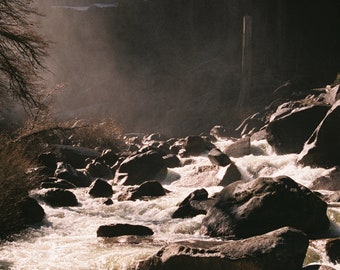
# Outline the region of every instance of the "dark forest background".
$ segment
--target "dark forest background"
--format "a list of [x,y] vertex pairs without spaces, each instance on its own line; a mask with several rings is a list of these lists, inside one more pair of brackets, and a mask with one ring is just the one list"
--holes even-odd
[[[340,2],[336,0],[319,1],[267,0],[255,1],[221,0],[121,0],[115,8],[90,8],[87,12],[68,9],[52,8],[46,1],[44,8],[43,30],[53,43],[48,63],[50,68],[49,85],[65,84],[64,91],[58,96],[55,111],[58,118],[113,116],[127,131],[149,132],[160,131],[173,136],[207,130],[216,124],[236,126],[242,118],[248,114],[259,110],[271,100],[271,95],[276,88],[290,80],[295,90],[303,90],[333,83],[340,69],[339,64],[339,18]],[[252,81],[249,99],[245,102],[243,111],[236,107],[240,90],[242,43],[242,20],[245,15],[252,16]]]

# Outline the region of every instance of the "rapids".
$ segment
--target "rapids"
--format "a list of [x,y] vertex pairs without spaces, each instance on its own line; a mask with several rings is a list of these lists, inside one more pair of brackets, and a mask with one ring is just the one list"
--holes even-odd
[[[188,240],[192,239],[209,240],[209,237],[199,235],[200,225],[204,215],[186,219],[172,219],[171,215],[177,208],[177,204],[183,200],[188,194],[196,189],[204,187],[208,191],[210,196],[223,188],[215,185],[219,182],[218,177],[222,169],[212,166],[206,154],[196,157],[186,158],[186,165],[179,168],[169,169],[168,176],[162,183],[163,187],[172,192],[163,197],[147,201],[133,201],[117,202],[120,187],[114,186],[115,193],[112,198],[114,203],[108,206],[103,203],[106,199],[102,198],[92,198],[88,193],[88,188],[79,188],[73,191],[81,204],[77,207],[69,207],[53,208],[40,201],[46,213],[46,217],[43,224],[28,229],[11,242],[0,243],[0,269],[48,269],[52,270],[63,269],[85,270],[100,269],[126,269],[130,266],[156,252],[164,244],[180,240]],[[324,169],[299,166],[296,162],[297,158],[296,154],[282,155],[276,155],[266,141],[252,142],[252,154],[239,158],[231,158],[241,171],[243,179],[250,181],[260,176],[270,176],[287,175],[296,181],[307,186],[318,176],[326,175],[328,171]],[[126,223],[146,225],[154,231],[154,235],[148,238],[128,237],[122,237],[111,239],[96,238],[96,231],[100,225],[108,225],[114,223]],[[322,252],[322,240],[310,246],[306,259],[306,263],[322,263],[340,270],[340,265],[334,265],[330,263]],[[336,204],[329,208],[329,215],[331,222],[331,229],[334,235],[340,236],[340,205]],[[38,199],[43,190],[33,190],[31,195]],[[220,140],[215,145],[220,147],[231,142]]]

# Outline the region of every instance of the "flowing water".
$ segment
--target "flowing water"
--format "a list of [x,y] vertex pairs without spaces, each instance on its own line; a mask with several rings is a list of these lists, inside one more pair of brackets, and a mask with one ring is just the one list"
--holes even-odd
[[[187,219],[172,219],[171,215],[177,208],[177,204],[183,200],[188,194],[196,189],[204,187],[212,195],[223,188],[215,185],[219,182],[218,177],[222,169],[212,166],[206,155],[187,159],[188,165],[170,170],[166,179],[162,184],[170,193],[163,197],[147,201],[133,201],[117,202],[119,187],[113,187],[117,191],[113,197],[113,205],[105,205],[103,198],[94,199],[89,196],[87,188],[80,188],[73,191],[80,202],[80,207],[71,207],[53,208],[40,201],[47,215],[43,225],[29,229],[12,242],[5,242],[0,245],[0,269],[48,269],[52,270],[61,269],[89,270],[94,269],[125,269],[159,250],[164,244],[177,241],[194,239],[209,240],[209,238],[199,234],[200,226],[203,215]],[[244,179],[251,180],[260,176],[270,176],[287,175],[302,184],[308,186],[312,180],[319,176],[326,175],[329,171],[319,168],[302,167],[296,164],[297,155],[276,155],[265,141],[260,141],[252,143],[252,154],[241,158],[232,158],[240,170]],[[121,223],[140,224],[150,227],[154,232],[154,236],[145,238],[131,237],[123,237],[108,239],[96,238],[96,232],[99,226],[114,223]],[[308,262],[321,262],[340,270],[340,265],[332,265],[320,250],[323,243],[315,242],[310,248],[307,255]],[[329,209],[332,230],[335,234],[340,235],[340,206],[336,205]],[[31,195],[37,198],[45,190],[34,190]],[[230,142],[220,140],[216,143],[219,148]]]

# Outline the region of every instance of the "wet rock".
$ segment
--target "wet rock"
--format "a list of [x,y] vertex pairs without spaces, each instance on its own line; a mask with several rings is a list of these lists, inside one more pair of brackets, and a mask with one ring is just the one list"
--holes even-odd
[[299,162],[305,165],[327,167],[340,166],[340,128],[339,130],[340,122],[340,99],[333,104],[333,105],[316,129],[308,141],[304,146],[303,150],[299,156]]
[[150,236],[154,234],[152,230],[149,228],[145,226],[140,225],[122,224],[112,224],[110,225],[103,225],[98,228],[97,233],[97,237],[115,237],[127,235],[144,236]]
[[165,164],[168,168],[172,168],[181,167],[181,162],[179,158],[178,159],[177,155],[171,154],[167,154],[169,155],[163,156],[163,159]]
[[45,214],[44,210],[34,198],[32,198],[28,197],[24,200],[22,209],[23,211],[23,216],[27,225],[28,223],[29,225],[42,222],[45,216]]
[[216,138],[226,138],[230,136],[230,133],[226,127],[219,125],[217,125],[213,127],[210,131],[210,135],[214,136]]
[[53,207],[76,206],[78,206],[78,202],[76,196],[71,192],[66,190],[58,189],[53,189],[48,191],[42,196],[42,198],[45,202]]
[[112,166],[118,161],[119,157],[112,149],[106,149],[102,151],[101,155],[97,158],[96,157],[95,161],[103,163],[109,166]]
[[166,141],[167,139],[168,138],[164,135],[160,133],[154,133],[152,134],[151,134],[145,138],[145,141]]
[[278,154],[299,153],[302,151],[304,144],[308,139],[324,117],[329,109],[329,105],[313,105],[295,108],[295,107],[298,106],[296,102],[284,105],[287,107],[281,106],[275,114],[271,116],[271,119],[266,129],[267,133],[267,141],[275,150]]
[[158,197],[166,195],[168,191],[164,189],[160,183],[156,181],[147,181],[140,185],[139,187],[135,188],[129,188],[118,197],[119,202],[120,201],[131,200],[143,199],[153,197]]
[[260,113],[256,113],[254,114],[249,116],[245,119],[242,122],[235,130],[239,132],[241,136],[249,135],[249,136],[257,132],[264,126],[265,122],[261,116],[260,117]]
[[188,218],[196,216],[202,214],[206,214],[208,209],[211,207],[214,201],[213,199],[208,199],[208,192],[204,189],[198,189],[200,190],[196,190],[190,194],[179,204],[179,208],[172,214],[172,218]]
[[104,204],[107,205],[113,205],[113,203],[112,199],[107,199],[108,200],[104,201]]
[[302,268],[302,270],[335,270],[335,268],[329,266],[317,264],[312,264],[314,265],[308,265]]
[[83,147],[80,147],[68,145],[53,145],[55,149],[59,152],[60,158],[62,160],[66,163],[72,164],[71,165],[75,168],[84,168],[86,165],[86,159],[91,158],[89,159],[94,159],[100,156],[99,152],[95,150]]
[[230,145],[225,147],[222,151],[227,155],[230,157],[241,157],[247,155],[248,155],[251,153],[250,142],[250,137],[248,136],[241,138],[236,141]]
[[72,189],[77,187],[75,185],[71,183],[66,180],[62,179],[56,179],[56,177],[54,181],[46,181],[41,183],[40,186],[42,188],[50,188],[67,189]]
[[38,156],[38,163],[41,165],[45,166],[50,169],[55,170],[57,166],[57,159],[55,154],[51,152],[45,152],[47,153],[43,153]]
[[137,185],[149,180],[164,180],[167,174],[167,168],[161,155],[154,151],[147,151],[149,152],[133,155],[125,159],[120,165],[118,173],[123,174],[127,175],[118,183],[125,185]]
[[200,136],[189,136],[185,138],[184,145],[183,144],[185,152],[184,151],[183,156],[195,156],[199,155],[208,150],[210,150],[207,148],[207,144],[204,139]]
[[97,161],[93,161],[86,166],[86,170],[90,173],[92,177],[96,178],[100,178],[111,179],[114,177],[114,173],[113,172],[109,166],[103,163]]
[[57,164],[57,168],[54,174],[56,178],[67,180],[69,182],[73,184],[77,187],[88,187],[91,183],[92,182],[91,178],[87,176],[81,172],[73,168],[73,166],[67,163],[62,162],[58,162]]
[[231,184],[226,187],[217,195],[216,202],[208,212],[202,223],[202,232],[211,236],[222,236],[228,239],[239,239],[262,234],[281,227],[290,226],[301,230],[310,235],[328,230],[329,226],[329,221],[326,212],[328,205],[307,188],[297,183],[289,177],[282,176],[274,178],[259,178],[250,182],[240,181]]
[[286,227],[263,235],[236,241],[226,241],[222,243],[211,243],[206,241],[198,242],[182,242],[168,245],[164,247],[154,255],[145,260],[138,263],[134,270],[170,270],[174,269],[181,270],[193,269],[202,270],[218,269],[253,270],[270,270],[274,269],[281,270],[300,270],[308,247],[308,240],[305,234],[295,229]]
[[226,186],[232,183],[237,181],[242,180],[242,176],[239,170],[236,165],[232,162],[226,167],[220,170],[217,176],[218,179],[220,179],[219,186]]
[[227,154],[222,153],[219,149],[215,148],[211,150],[210,150],[208,154],[208,157],[210,161],[213,165],[221,166],[223,167],[228,165],[232,162],[231,161]]
[[90,188],[89,193],[92,197],[96,198],[103,197],[110,197],[113,195],[113,191],[112,186],[105,180],[101,179],[97,179],[91,184]]
[[317,190],[323,190],[336,191],[340,191],[340,169],[338,168],[336,168],[332,170],[329,175],[323,176],[318,178],[313,181],[309,187],[310,189]]
[[329,258],[330,261],[335,264],[339,264],[340,262],[340,238],[336,238],[338,239],[332,239],[327,242],[325,247],[326,253]]

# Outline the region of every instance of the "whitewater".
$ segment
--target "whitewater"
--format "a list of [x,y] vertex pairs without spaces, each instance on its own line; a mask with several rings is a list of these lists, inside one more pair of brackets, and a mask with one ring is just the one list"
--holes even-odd
[[[113,185],[115,192],[112,197],[113,205],[104,205],[105,198],[93,198],[88,194],[89,188],[79,188],[72,190],[79,202],[79,206],[53,208],[38,199],[46,190],[33,190],[30,195],[37,199],[44,209],[46,214],[43,224],[28,229],[10,242],[4,242],[0,244],[0,269],[22,270],[27,269],[51,270],[64,269],[84,270],[101,269],[126,269],[153,254],[166,244],[182,240],[198,240],[208,241],[213,238],[200,235],[200,229],[203,215],[199,215],[193,218],[183,219],[172,219],[171,215],[178,208],[178,204],[193,191],[200,188],[205,188],[211,196],[220,191],[223,187],[217,186],[224,169],[212,165],[208,158],[206,153],[196,157],[189,157],[181,160],[187,165],[178,168],[168,169],[167,178],[161,182],[164,188],[170,191],[166,196],[146,201],[117,201],[121,187]],[[272,176],[287,175],[299,183],[308,187],[312,181],[318,177],[327,175],[331,169],[315,168],[297,165],[297,154],[276,155],[265,140],[252,142],[250,155],[231,159],[239,169],[243,179],[249,181],[262,176]],[[96,237],[96,232],[99,226],[115,223],[125,223],[143,225],[150,228],[154,231],[154,235],[150,237],[134,237],[129,236],[105,239]],[[340,269],[340,265],[331,264],[322,252],[322,241],[316,242],[308,250],[307,255],[308,263],[320,263],[331,266],[336,269]],[[335,203],[329,207],[328,213],[331,223],[331,233],[340,237],[340,204]],[[232,141],[220,139],[214,144],[221,149]],[[114,183],[115,179],[108,181]]]

